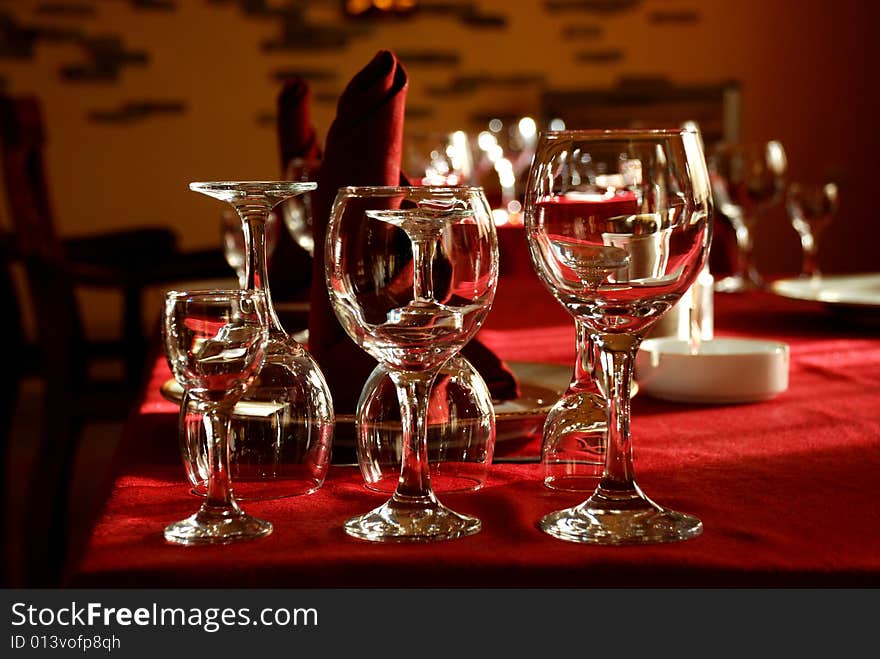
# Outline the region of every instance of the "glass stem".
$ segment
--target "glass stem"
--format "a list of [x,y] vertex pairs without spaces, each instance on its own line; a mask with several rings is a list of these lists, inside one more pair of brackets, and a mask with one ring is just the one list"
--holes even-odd
[[391,372],[391,377],[396,387],[401,410],[402,422],[402,449],[401,472],[394,499],[410,501],[416,499],[435,501],[430,482],[427,443],[427,414],[430,391],[439,369],[433,369],[429,371],[415,372]]
[[418,303],[434,303],[433,276],[433,261],[435,256],[436,244],[435,240],[415,239],[411,237],[413,257],[413,287],[414,301]]
[[215,511],[220,510],[226,510],[230,512],[238,512],[238,507],[233,496],[233,492],[229,472],[229,460],[227,434],[227,413],[213,406],[203,411],[203,423],[206,433],[208,466],[207,494],[202,509]]
[[630,398],[634,358],[642,337],[619,334],[605,334],[599,336],[597,342],[601,350],[601,363],[605,388],[608,393],[608,404],[607,417],[608,439],[604,471],[599,486],[600,490],[619,494],[637,492],[634,477],[632,449],[630,433]]
[[246,254],[246,289],[263,291],[266,297],[267,316],[269,324],[270,335],[286,335],[274,308],[269,290],[266,242],[266,223],[269,210],[264,206],[255,204],[235,206],[242,221]]
[[802,261],[802,276],[812,278],[818,274],[817,246],[813,235],[805,232],[800,234],[800,238],[803,256]]
[[751,232],[747,225],[743,221],[736,223],[735,231],[737,246],[737,272],[745,279],[750,279],[753,266],[753,240]]
[[577,352],[573,375],[567,393],[579,393],[584,392],[601,393],[601,384],[597,378],[597,366],[599,366],[599,351],[586,324],[576,317],[575,322]]

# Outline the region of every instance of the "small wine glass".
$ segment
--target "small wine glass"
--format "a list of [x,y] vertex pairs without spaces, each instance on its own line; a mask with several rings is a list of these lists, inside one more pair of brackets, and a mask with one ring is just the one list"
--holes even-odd
[[206,497],[198,512],[165,528],[163,537],[170,542],[187,545],[224,543],[261,537],[272,532],[271,523],[249,516],[240,509],[234,497],[229,462],[227,427],[233,407],[254,380],[263,362],[268,338],[265,298],[262,292],[242,290],[214,290],[189,292],[168,291],[165,302],[163,332],[166,357],[174,375],[201,414],[207,439],[208,472]]
[[348,534],[365,540],[423,542],[461,537],[480,531],[480,519],[453,511],[439,502],[431,486],[427,445],[427,410],[430,388],[442,366],[472,338],[484,320],[494,298],[498,274],[498,245],[491,212],[481,187],[350,187],[340,189],[333,206],[328,231],[326,258],[326,280],[331,303],[340,322],[352,340],[386,367],[397,389],[402,419],[403,442],[400,475],[394,495],[380,508],[348,520],[343,527]]
[[746,290],[763,288],[764,283],[754,263],[753,256],[754,229],[761,216],[774,204],[782,198],[785,188],[785,176],[787,169],[787,158],[782,144],[778,140],[757,143],[724,143],[715,147],[710,154],[709,163],[714,199],[718,208],[730,221],[735,231],[737,246],[737,265],[734,273],[715,282],[715,289],[720,292],[738,292]]
[[818,262],[819,239],[836,214],[839,206],[838,187],[833,181],[820,184],[811,184],[793,181],[788,187],[786,193],[786,205],[790,221],[800,237],[802,249],[802,264],[800,277],[817,281],[821,278]]
[[[525,221],[532,260],[541,280],[558,301],[588,328],[599,351],[604,393],[608,396],[606,421],[608,434],[603,473],[593,494],[580,505],[548,514],[539,522],[540,529],[557,538],[578,543],[615,544],[670,542],[691,538],[702,532],[702,522],[695,516],[666,509],[649,499],[635,482],[630,431],[630,401],[634,358],[645,333],[667,312],[696,280],[708,256],[711,237],[712,199],[709,175],[698,134],[693,129],[662,129],[658,130],[552,131],[541,135],[527,185]],[[596,212],[596,198],[627,200],[619,215]]]

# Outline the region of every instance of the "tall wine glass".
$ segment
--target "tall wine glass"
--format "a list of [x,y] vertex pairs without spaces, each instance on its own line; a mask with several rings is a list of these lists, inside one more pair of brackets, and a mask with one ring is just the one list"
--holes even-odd
[[785,189],[785,176],[787,169],[787,158],[782,144],[776,140],[758,143],[728,143],[719,145],[712,150],[709,160],[714,198],[719,209],[730,221],[735,231],[737,246],[737,260],[736,271],[731,275],[716,281],[715,289],[721,292],[737,292],[745,290],[763,288],[764,283],[753,261],[753,231],[761,216],[775,203],[780,200]]
[[800,237],[802,249],[802,264],[800,277],[817,281],[821,277],[818,262],[819,239],[836,214],[839,202],[837,185],[832,182],[816,184],[793,182],[786,189],[786,205],[790,221]]
[[165,527],[164,536],[168,541],[180,544],[203,544],[224,543],[264,536],[272,531],[271,523],[251,517],[240,509],[234,497],[229,467],[227,425],[233,407],[256,377],[264,359],[268,336],[265,297],[260,291],[234,291],[169,292],[166,296],[163,329],[166,356],[175,378],[188,394],[201,415],[207,439],[208,471],[206,498],[197,514]]
[[340,189],[333,207],[327,236],[326,277],[330,299],[340,323],[355,342],[387,368],[397,390],[402,413],[403,446],[400,475],[395,493],[383,506],[345,522],[346,533],[370,541],[430,541],[461,537],[480,531],[480,520],[451,510],[439,502],[431,486],[427,445],[427,406],[431,387],[441,367],[475,335],[493,302],[498,274],[498,245],[490,209],[481,188],[451,187],[351,187]]
[[[692,285],[707,258],[711,235],[712,198],[709,177],[700,141],[692,129],[659,130],[557,131],[541,135],[527,186],[525,222],[533,263],[543,283],[565,308],[588,327],[599,351],[604,390],[608,398],[606,423],[608,435],[603,472],[595,492],[581,505],[549,514],[540,521],[540,528],[556,538],[582,543],[617,544],[679,541],[700,534],[703,525],[697,517],[663,508],[648,498],[635,482],[630,433],[630,398],[634,357],[645,333]],[[596,212],[596,199],[627,200],[620,215]]]
[[[335,418],[330,391],[317,364],[307,350],[286,333],[273,307],[267,275],[266,240],[266,223],[271,210],[281,202],[314,190],[316,183],[291,181],[270,182],[252,181],[190,183],[190,189],[230,203],[241,219],[247,249],[246,288],[266,294],[266,320],[269,336],[265,360],[254,382],[236,406],[230,421],[231,468],[236,476],[241,497],[249,499],[276,498],[310,493],[321,487],[329,467]],[[186,468],[196,493],[204,493],[205,439],[197,413],[185,400],[181,412],[182,448]]]

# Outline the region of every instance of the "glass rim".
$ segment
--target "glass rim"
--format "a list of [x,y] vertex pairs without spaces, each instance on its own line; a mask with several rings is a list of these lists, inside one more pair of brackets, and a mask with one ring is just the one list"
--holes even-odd
[[248,289],[236,288],[234,289],[203,289],[181,290],[170,290],[166,291],[165,296],[166,300],[178,300],[190,298],[201,300],[213,299],[220,300],[224,298],[248,296],[260,296],[264,294],[260,291]]
[[339,188],[337,194],[361,194],[369,192],[379,192],[389,194],[406,194],[412,191],[423,191],[431,193],[454,192],[481,193],[485,194],[485,189],[481,186],[418,186],[364,185],[357,185],[355,186],[343,186]]
[[601,138],[605,139],[619,137],[623,139],[667,137],[698,134],[698,129],[691,127],[656,127],[652,128],[621,128],[599,129],[567,129],[540,131],[540,137],[548,139],[569,138],[577,138],[592,139]]
[[211,190],[241,191],[242,188],[247,186],[277,188],[282,187],[292,191],[300,191],[304,192],[313,190],[317,188],[317,182],[292,180],[218,180],[214,181],[193,181],[188,184],[190,189],[194,191]]

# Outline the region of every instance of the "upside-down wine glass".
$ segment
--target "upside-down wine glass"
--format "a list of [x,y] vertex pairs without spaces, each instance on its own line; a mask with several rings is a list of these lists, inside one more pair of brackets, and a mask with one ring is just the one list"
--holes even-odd
[[[603,473],[594,492],[584,503],[546,515],[540,522],[540,528],[556,538],[576,542],[602,544],[669,542],[695,537],[703,530],[699,518],[661,507],[648,498],[635,482],[630,431],[630,397],[634,359],[644,334],[692,285],[706,261],[711,238],[712,201],[709,177],[702,148],[696,132],[688,129],[557,131],[541,135],[528,182],[525,219],[532,260],[541,280],[564,307],[587,326],[599,351],[604,391],[608,397],[607,416],[608,435]],[[594,202],[599,198],[626,200],[621,215],[598,214]]]
[[709,162],[714,198],[718,208],[730,221],[735,231],[737,247],[737,265],[734,273],[715,282],[715,290],[722,292],[736,292],[763,288],[764,283],[754,263],[753,254],[754,229],[761,216],[775,203],[780,200],[785,189],[785,176],[787,169],[787,158],[781,142],[773,140],[768,142],[720,144],[711,151]]
[[801,278],[817,281],[821,278],[818,261],[819,239],[836,214],[839,202],[838,195],[838,186],[833,182],[817,184],[793,182],[786,189],[786,205],[789,217],[793,227],[799,235],[802,248]]
[[330,299],[340,323],[355,342],[387,368],[396,388],[401,408],[403,439],[400,474],[395,492],[385,504],[372,511],[348,520],[344,525],[346,533],[365,540],[423,542],[461,537],[480,531],[481,521],[451,510],[439,502],[431,486],[427,441],[429,391],[441,367],[475,335],[493,302],[498,274],[498,243],[489,205],[481,188],[455,187],[352,187],[340,189],[333,206],[327,235],[326,278]]
[[[191,182],[190,189],[231,204],[241,219],[247,249],[246,289],[264,292],[267,306],[266,319],[269,336],[265,360],[254,382],[236,406],[230,421],[231,468],[242,499],[268,499],[311,493],[322,486],[330,463],[335,416],[329,388],[316,362],[304,347],[286,333],[274,309],[267,276],[266,239],[266,222],[271,210],[283,201],[299,196],[317,188],[314,182],[288,181]],[[195,493],[204,492],[204,435],[197,411],[184,404],[181,411],[181,440],[185,466]]]
[[596,371],[599,364],[599,354],[589,328],[583,321],[575,318],[576,342],[576,357],[571,380],[566,390],[548,413],[543,426],[541,459],[543,467],[543,482],[548,489],[571,491],[593,491],[603,469],[607,432],[605,397],[601,388],[601,374]]
[[167,526],[164,531],[165,540],[184,545],[225,543],[264,536],[272,531],[271,523],[251,517],[240,509],[234,497],[229,466],[227,427],[233,407],[256,377],[264,358],[268,337],[265,297],[261,291],[234,290],[220,291],[168,292],[165,301],[163,335],[167,360],[176,379],[201,415],[207,439],[207,493],[199,511],[190,517]]

